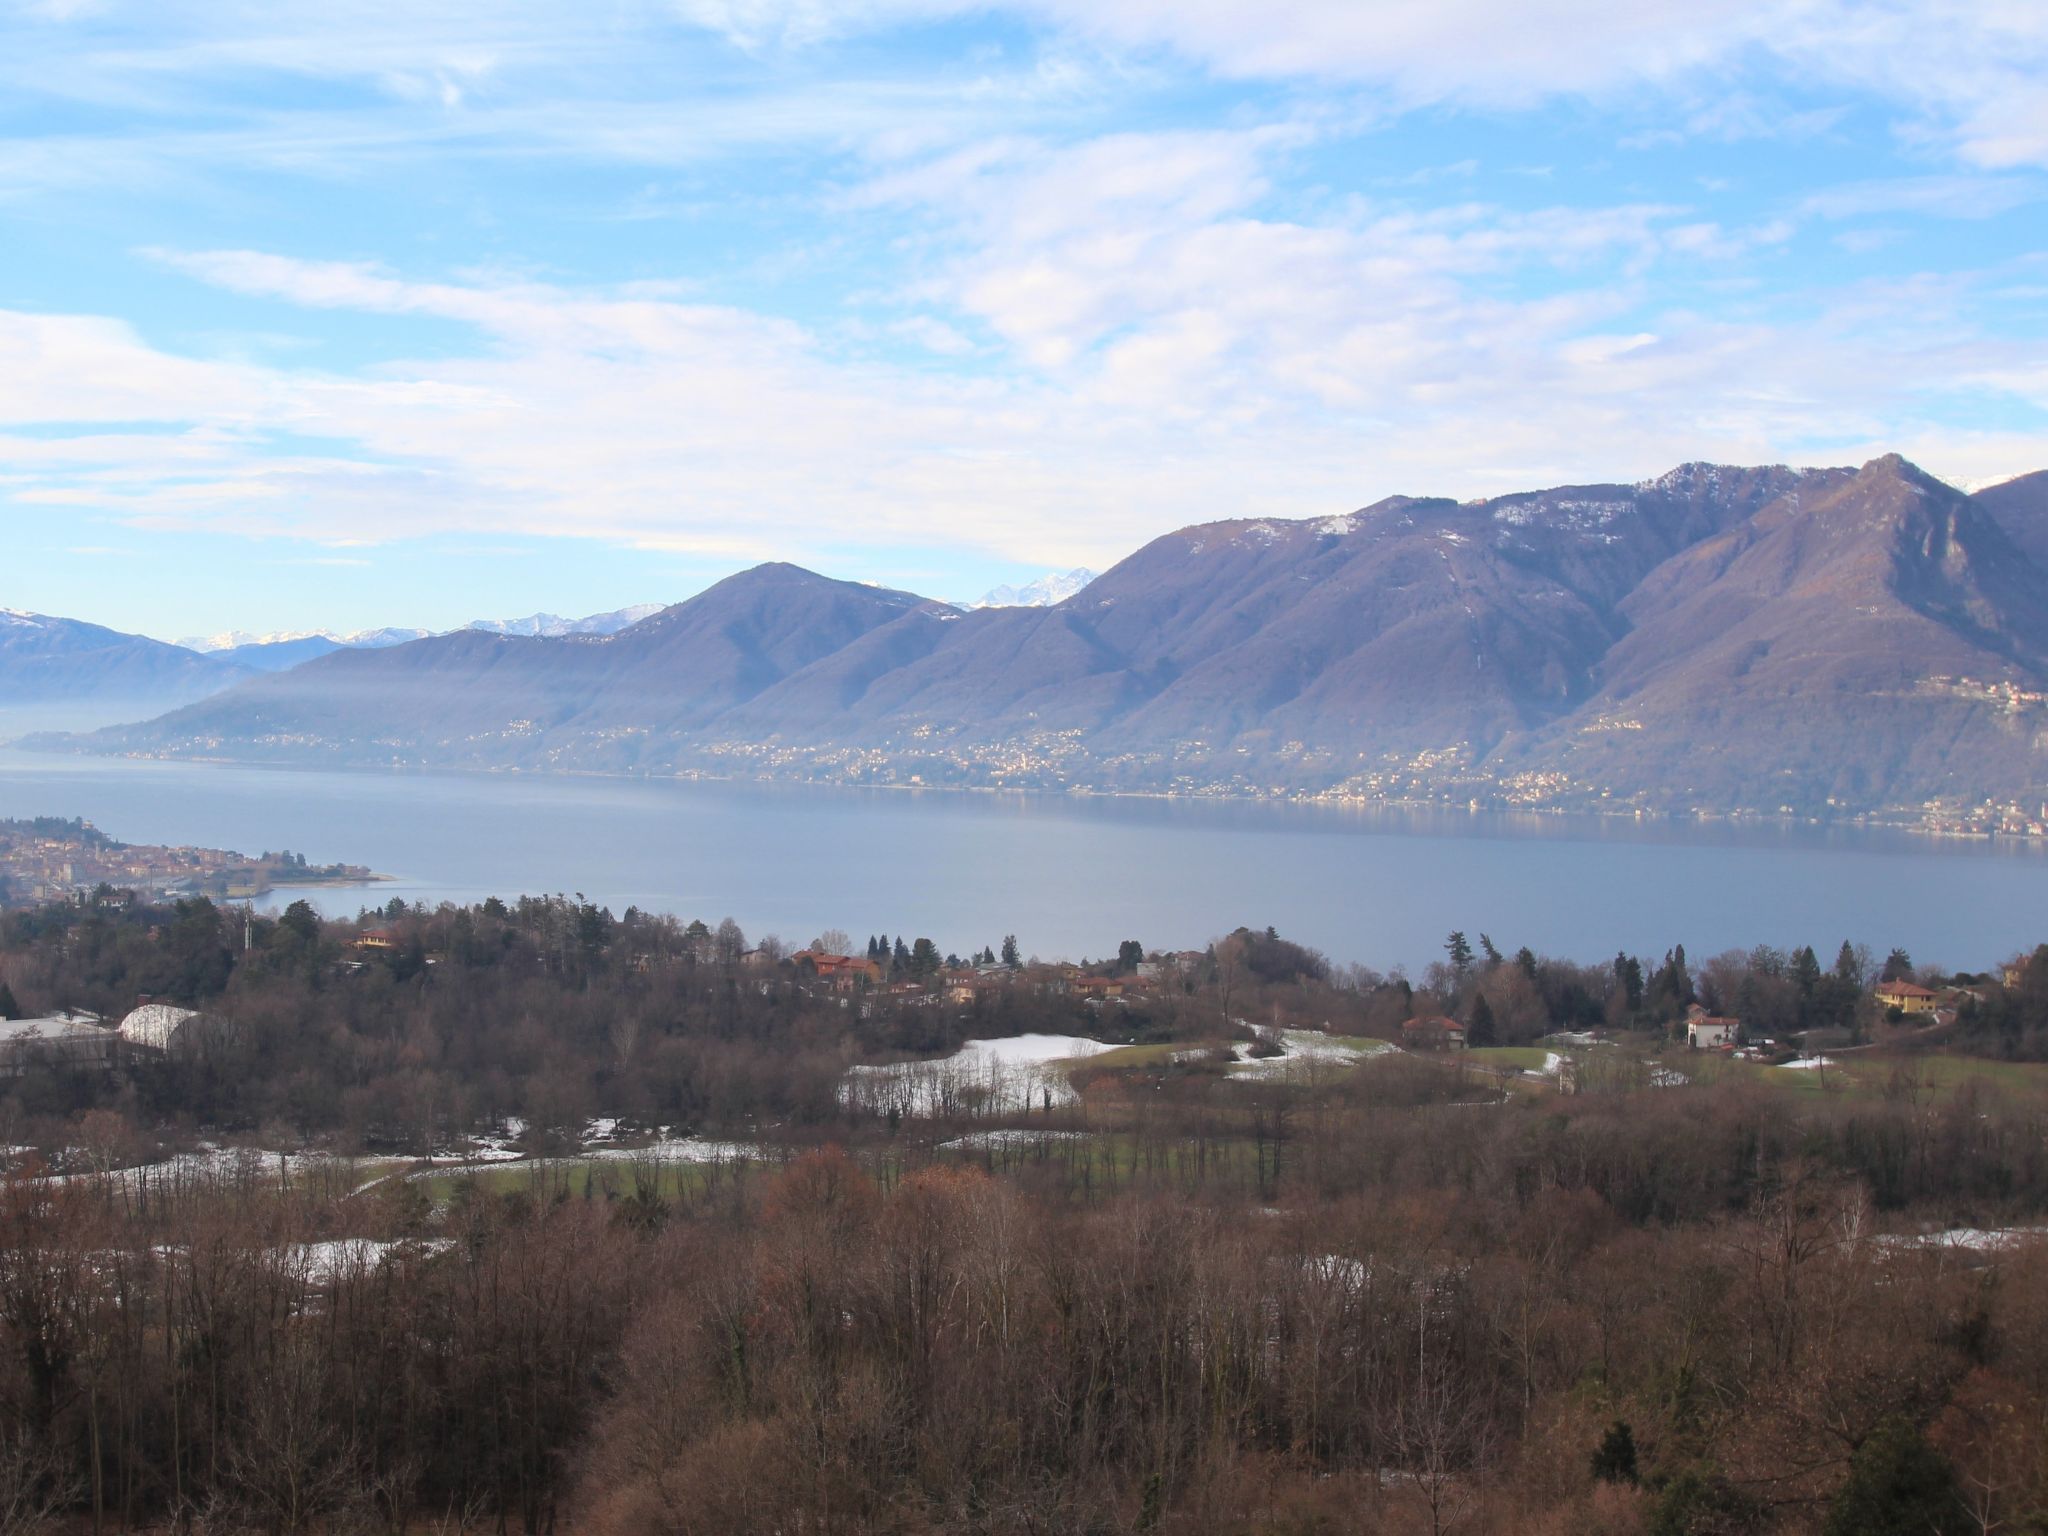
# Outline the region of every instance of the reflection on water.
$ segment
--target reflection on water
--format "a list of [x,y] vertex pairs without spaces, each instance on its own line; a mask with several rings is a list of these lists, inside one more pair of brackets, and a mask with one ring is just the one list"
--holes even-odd
[[1583,959],[1684,943],[1694,956],[1765,941],[1831,950],[1845,937],[1961,966],[1983,966],[2048,936],[2048,852],[2012,842],[1938,842],[1904,832],[1749,823],[1693,823],[1225,802],[917,792],[549,776],[343,773],[84,759],[0,751],[0,815],[82,815],[127,840],[296,851],[317,862],[358,861],[399,877],[395,885],[311,894],[330,913],[388,900],[465,900],[556,890],[713,921],[729,913],[749,932],[804,943],[823,930],[925,934],[961,952],[1016,934],[1027,954],[1110,954],[1121,939],[1192,947],[1239,924],[1272,925],[1343,960],[1416,967],[1436,957],[1449,928]]

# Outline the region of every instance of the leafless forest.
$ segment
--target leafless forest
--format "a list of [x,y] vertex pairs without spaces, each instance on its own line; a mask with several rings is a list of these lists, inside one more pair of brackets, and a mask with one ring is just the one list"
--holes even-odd
[[[937,992],[831,993],[738,935],[558,900],[383,917],[395,942],[364,959],[356,926],[292,915],[248,933],[209,906],[48,908],[0,924],[0,978],[23,1012],[174,998],[204,1015],[188,1038],[93,1071],[24,1064],[0,1101],[13,1169],[0,1187],[0,1531],[539,1532],[1435,1533],[2027,1532],[2048,1519],[2048,1243],[2048,1094],[2033,1062],[2048,1021],[2048,964],[1970,1013],[1936,1053],[1912,1051],[1872,1009],[1854,953],[1820,973],[1807,952],[1582,966],[1493,950],[1411,980],[1333,968],[1276,936],[1239,932],[1151,991],[1104,1007],[1023,980],[952,1005]],[[1574,1094],[1510,1081],[1452,1053],[1388,1052],[1364,1064],[1245,1079],[1224,1069],[1213,1043],[1244,1026],[1393,1039],[1413,1014],[1484,1015],[1504,1048],[1565,1028],[1607,1032],[1614,1060],[1646,1061],[1695,998],[1877,1042],[1851,1075],[1806,1089],[1741,1072],[1658,1088],[1642,1070],[1585,1071]],[[1031,1030],[1136,1044],[1075,1071],[1072,1098],[1016,1113],[968,1102],[935,1119],[877,1114],[840,1092],[846,1069]],[[469,1168],[466,1139],[516,1116],[522,1160]],[[577,1128],[596,1115],[623,1123],[617,1156],[576,1157]],[[684,1132],[750,1149],[687,1159],[665,1150]],[[201,1142],[262,1150],[192,1158]]]

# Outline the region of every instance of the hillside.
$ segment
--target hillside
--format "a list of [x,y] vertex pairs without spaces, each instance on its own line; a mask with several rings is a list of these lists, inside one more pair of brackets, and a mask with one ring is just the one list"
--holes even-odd
[[776,565],[758,567],[611,636],[514,637],[464,632],[382,651],[343,652],[86,743],[90,749],[280,760],[666,772],[738,772],[865,781],[1346,796],[1569,807],[1876,813],[1908,818],[2039,818],[2044,795],[2043,696],[2048,690],[2048,579],[2018,533],[2037,525],[2023,486],[1971,499],[1893,455],[1855,470],[1684,466],[1651,482],[1563,487],[1470,503],[1398,496],[1341,517],[1208,523],[1161,536],[1056,606],[961,609]]
[[249,676],[252,668],[228,658],[203,656],[178,646],[76,620],[10,609],[0,609],[0,736],[58,721],[96,724],[154,713],[218,692]]

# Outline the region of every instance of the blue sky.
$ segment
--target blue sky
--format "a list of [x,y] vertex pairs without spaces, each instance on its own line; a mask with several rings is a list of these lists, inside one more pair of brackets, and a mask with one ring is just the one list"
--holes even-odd
[[2030,0],[1440,0],[1431,6],[1355,0],[602,0],[598,3],[0,0],[0,603],[162,634],[411,625],[674,600],[762,558],[956,598],[1080,563],[1102,568],[1161,531],[1211,517],[1328,515],[1396,492],[1460,494],[1653,475],[1687,459],[1852,463],[1893,448],[1966,485],[2048,466],[2048,8]]

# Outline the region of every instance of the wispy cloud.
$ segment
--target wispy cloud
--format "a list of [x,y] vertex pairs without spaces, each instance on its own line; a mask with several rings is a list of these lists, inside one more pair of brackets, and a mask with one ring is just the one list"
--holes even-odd
[[[426,535],[551,536],[723,562],[822,551],[968,551],[1030,565],[1104,564],[1168,525],[1208,516],[1317,514],[1397,489],[1466,493],[1662,469],[1683,458],[1839,460],[1902,445],[1967,478],[2039,466],[2040,345],[2010,253],[1910,241],[1939,220],[1987,237],[2040,200],[2048,154],[2048,11],[1915,0],[1474,0],[1394,7],[1347,0],[622,0],[599,13],[532,0],[163,0],[13,7],[0,22],[0,88],[31,107],[0,128],[0,194],[55,254],[0,318],[0,496],[23,514],[306,540],[310,560]],[[133,230],[135,267],[116,269],[108,232]]]

